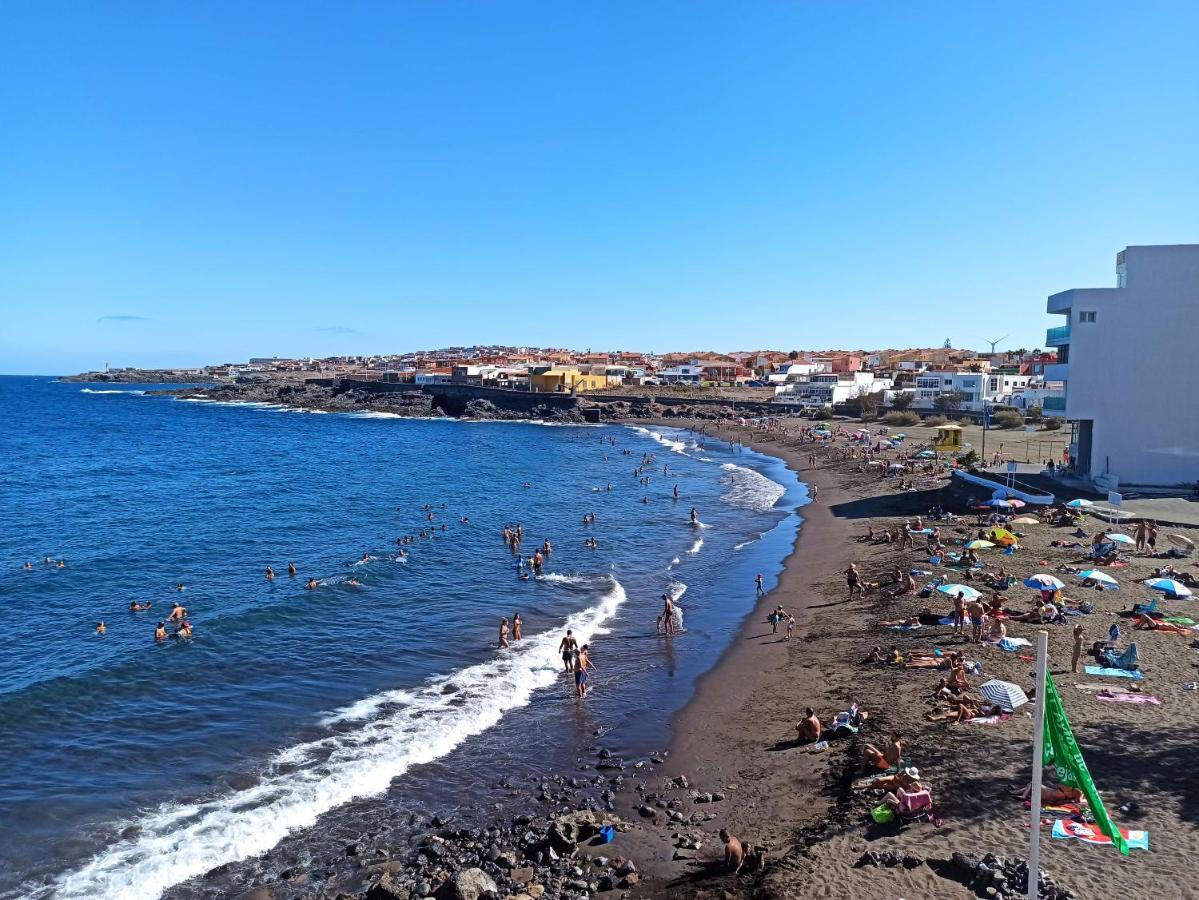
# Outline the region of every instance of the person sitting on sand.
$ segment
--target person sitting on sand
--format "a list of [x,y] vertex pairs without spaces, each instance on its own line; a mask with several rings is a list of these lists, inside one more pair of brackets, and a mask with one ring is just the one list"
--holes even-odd
[[873,662],[883,663],[887,663],[887,656],[883,651],[881,646],[875,646],[869,655],[863,662],[868,663],[875,663]]
[[921,789],[920,774],[918,769],[914,767],[905,767],[894,774],[873,779],[868,783],[869,788],[892,792],[901,789],[909,791],[916,791]]
[[726,830],[722,828],[719,833],[719,837],[724,845],[724,866],[726,873],[737,875],[744,864],[745,858],[744,850],[740,841]]
[[986,632],[985,641],[992,643],[999,643],[1007,637],[1006,628],[1002,619],[996,618],[989,618],[989,626]]
[[797,735],[797,741],[801,743],[810,742],[817,742],[821,739],[822,731],[822,725],[812,708],[808,707],[805,711],[805,717],[796,725]]
[[892,730],[889,735],[889,745],[885,750],[881,750],[869,743],[865,746],[863,753],[863,766],[868,770],[886,770],[898,766],[902,759],[903,750],[901,733]]

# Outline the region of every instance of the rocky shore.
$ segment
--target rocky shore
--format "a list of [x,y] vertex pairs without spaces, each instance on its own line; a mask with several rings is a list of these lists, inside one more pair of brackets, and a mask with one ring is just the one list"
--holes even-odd
[[733,407],[719,403],[660,402],[652,397],[633,397],[615,400],[590,399],[586,396],[542,395],[483,389],[474,391],[468,386],[402,387],[386,390],[348,382],[331,383],[266,381],[199,388],[166,389],[147,393],[224,402],[273,403],[295,408],[331,412],[374,411],[409,417],[448,417],[485,420],[536,420],[559,424],[579,424],[637,419],[679,419],[712,421],[729,415]]

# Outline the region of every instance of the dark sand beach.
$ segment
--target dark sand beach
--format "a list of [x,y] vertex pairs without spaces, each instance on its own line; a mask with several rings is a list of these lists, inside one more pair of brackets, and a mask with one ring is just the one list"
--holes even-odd
[[[953,604],[945,595],[892,597],[892,567],[931,569],[926,550],[865,542],[867,529],[893,527],[939,503],[960,514],[969,498],[986,499],[943,476],[918,478],[916,490],[897,492],[897,479],[862,473],[862,460],[844,460],[837,448],[819,450],[799,442],[800,423],[787,432],[766,433],[759,427],[723,427],[717,435],[784,458],[818,492],[777,589],[763,596],[738,637],[675,720],[673,754],[659,774],[665,787],[672,776],[685,775],[689,789],[662,790],[685,814],[694,809],[718,812],[703,828],[650,828],[626,836],[648,878],[639,889],[642,896],[947,897],[996,896],[965,885],[950,862],[955,853],[1023,860],[1028,850],[1028,809],[1015,795],[1030,779],[1032,724],[1026,707],[994,725],[929,722],[940,672],[863,661],[875,645],[910,651],[960,648],[983,668],[970,687],[997,677],[1031,690],[1034,678],[1033,647],[1014,652],[965,643],[948,625],[926,625],[911,631],[890,630],[879,623],[918,615],[925,607],[945,616]],[[1115,849],[1042,836],[1042,870],[1080,898],[1193,895],[1190,859],[1199,846],[1196,815],[1199,780],[1191,771],[1199,694],[1182,687],[1197,677],[1193,634],[1133,631],[1128,609],[1155,596],[1138,582],[1166,563],[1194,572],[1193,559],[1174,560],[1121,552],[1123,565],[1103,569],[1121,581],[1121,591],[1085,589],[1059,566],[1086,567],[1081,550],[1051,547],[1052,540],[1072,540],[1073,527],[1021,526],[1020,551],[1008,558],[985,550],[984,563],[1004,563],[1017,582],[1006,593],[1009,608],[1022,613],[1037,594],[1021,584],[1033,572],[1055,573],[1066,584],[1065,597],[1092,601],[1096,611],[1047,627],[1051,669],[1084,756],[1111,815],[1124,828],[1149,830],[1151,849],[1122,858]],[[907,758],[933,793],[943,825],[876,826],[867,815],[881,792],[854,790],[865,742],[882,745],[890,729],[902,732]],[[1114,621],[1141,649],[1144,694],[1158,697],[1161,705],[1100,701],[1095,684],[1124,693],[1132,681],[1084,675],[1069,672],[1074,622],[1084,625],[1087,645],[1104,637]],[[794,726],[810,704],[824,723],[856,700],[872,714],[858,736],[833,740],[825,753],[796,744]],[[764,870],[731,877],[720,873],[722,825],[744,840],[770,848]],[[788,644],[765,620],[778,603],[797,615],[796,639]],[[851,561],[879,587],[849,601],[843,571]],[[908,866],[859,865],[864,853],[906,853]],[[972,514],[960,526],[941,526],[945,543],[977,532]],[[1040,625],[1008,621],[1008,635],[1035,641]],[[1166,615],[1187,616],[1194,601],[1163,600]],[[710,806],[692,802],[694,791],[725,793],[726,799]],[[1164,532],[1197,537],[1194,530],[1163,525]],[[1105,524],[1089,516],[1084,528],[1091,534]]]

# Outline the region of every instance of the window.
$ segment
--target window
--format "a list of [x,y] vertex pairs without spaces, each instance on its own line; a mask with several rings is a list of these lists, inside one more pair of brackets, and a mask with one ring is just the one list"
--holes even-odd
[[998,378],[992,376],[989,380],[989,390],[993,392],[997,390],[998,386]]
[[1079,310],[1079,323],[1094,323],[1096,320],[1096,311],[1085,311]]

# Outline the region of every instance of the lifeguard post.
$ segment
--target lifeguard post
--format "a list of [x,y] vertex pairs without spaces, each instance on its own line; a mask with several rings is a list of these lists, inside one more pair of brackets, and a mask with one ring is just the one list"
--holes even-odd
[[947,424],[936,427],[937,434],[934,445],[935,449],[939,452],[956,453],[962,449],[962,427],[955,424]]

